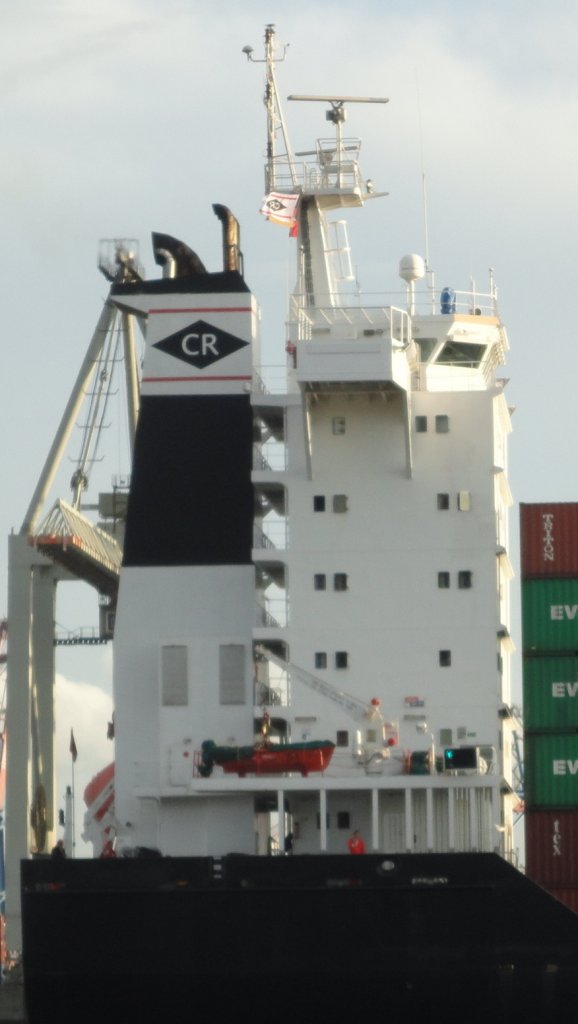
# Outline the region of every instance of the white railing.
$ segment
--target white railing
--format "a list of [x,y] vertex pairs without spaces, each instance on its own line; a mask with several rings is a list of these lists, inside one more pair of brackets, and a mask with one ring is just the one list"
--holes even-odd
[[274,628],[285,628],[288,623],[288,601],[284,598],[265,599],[265,604],[258,604],[256,611],[256,627],[260,626]]
[[290,340],[297,344],[304,341],[329,339],[334,340],[344,339],[351,340],[375,337],[384,338],[399,347],[406,347],[411,340],[411,322],[408,312],[393,306],[341,306],[320,306],[296,309],[296,318],[288,323]]
[[286,447],[281,441],[269,440],[262,444],[256,443],[253,447],[253,470],[276,472],[284,472],[287,465],[287,454]]
[[342,139],[340,152],[337,148],[336,139],[317,139],[315,159],[299,161],[294,159],[290,162],[285,154],[279,156],[275,159],[272,178],[268,188],[273,191],[294,193],[296,189],[310,191],[344,189],[358,189],[365,192],[366,186],[357,159],[361,144],[359,139],[353,138]]
[[284,518],[270,522],[263,521],[262,526],[254,525],[253,547],[260,548],[267,550],[277,550],[286,548],[288,536],[287,522]]

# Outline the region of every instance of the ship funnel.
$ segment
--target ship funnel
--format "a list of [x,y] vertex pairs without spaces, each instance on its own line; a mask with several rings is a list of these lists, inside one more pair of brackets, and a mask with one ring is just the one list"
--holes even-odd
[[153,232],[152,239],[155,262],[164,268],[164,277],[180,277],[207,273],[206,268],[198,256],[188,245],[168,234]]
[[243,259],[240,247],[240,229],[238,221],[226,206],[219,204],[213,204],[213,211],[220,220],[222,225],[223,249],[223,269],[226,271],[235,271],[243,274]]

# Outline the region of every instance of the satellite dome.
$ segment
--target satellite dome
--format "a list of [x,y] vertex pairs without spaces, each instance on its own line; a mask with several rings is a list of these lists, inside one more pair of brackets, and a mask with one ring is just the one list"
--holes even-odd
[[425,275],[425,264],[423,258],[416,254],[408,254],[401,258],[399,266],[399,274],[402,279],[408,283],[411,283],[424,277]]

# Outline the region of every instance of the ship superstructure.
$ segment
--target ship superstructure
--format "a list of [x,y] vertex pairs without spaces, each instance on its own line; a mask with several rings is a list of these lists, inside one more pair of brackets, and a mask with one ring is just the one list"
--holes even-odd
[[342,137],[346,109],[358,96],[296,97],[325,103],[334,132],[309,153],[292,155],[275,81],[276,43],[272,25],[265,32],[268,124],[265,213],[295,234],[297,272],[282,349],[286,369],[282,390],[270,390],[259,363],[259,309],[245,282],[237,222],[225,207],[214,207],[223,231],[223,269],[210,273],[189,246],[167,235],[152,236],[162,278],[114,281],[109,301],[142,321],[146,345],[115,629],[115,764],[101,773],[86,793],[95,860],[34,859],[22,863],[23,936],[28,1020],[45,1021],[46,1005],[65,1020],[90,995],[92,1014],[116,1021],[182,1019],[213,1004],[227,1017],[266,997],[278,1017],[375,1013],[376,1006],[417,1021],[439,1005],[448,1021],[502,1019],[539,1024],[575,1007],[578,996],[577,917],[506,862],[512,853],[509,664],[507,517],[510,504],[505,451],[510,422],[499,369],[508,350],[492,280],[487,296],[444,289],[437,298],[430,269],[414,254],[401,258],[402,298],[366,302],[346,283],[351,274],[346,230],[330,216],[380,198],[358,165],[359,141]]
[[[256,303],[242,277],[237,239],[224,212],[224,271],[210,274],[182,242],[155,236],[155,253],[166,272],[162,280],[114,285],[112,295],[119,308],[142,317],[148,339],[115,635],[116,801],[119,846],[151,847],[170,855],[265,853],[292,834],[295,852],[344,852],[349,829],[361,830],[370,849],[395,852],[512,851],[508,724],[509,672],[507,513],[510,502],[505,449],[511,422],[498,373],[508,347],[492,281],[489,294],[444,292],[440,309],[428,278],[420,300],[416,286],[426,269],[418,256],[403,257],[400,268],[407,297],[368,303],[343,286],[349,259],[344,224],[331,225],[332,213],[380,199],[358,166],[359,140],[342,136],[346,107],[353,102],[385,103],[379,98],[294,96],[324,102],[335,133],[301,158],[290,151],[275,80],[275,39],[271,26],[266,33],[268,146],[266,214],[287,214],[296,234],[297,279],[285,338],[286,382],[284,393],[270,393],[260,374]],[[320,775],[280,774],[263,778],[198,771],[204,741],[235,746],[259,743],[264,708],[270,720],[268,745],[330,740],[337,746],[330,766]],[[380,703],[380,722],[371,719],[372,699]]]

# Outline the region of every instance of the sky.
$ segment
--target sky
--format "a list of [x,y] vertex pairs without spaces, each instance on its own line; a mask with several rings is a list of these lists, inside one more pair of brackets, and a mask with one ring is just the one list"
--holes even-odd
[[[374,0],[278,3],[182,0],[4,0],[0,3],[0,214],[3,232],[0,415],[2,425],[0,535],[19,528],[108,290],[95,262],[100,238],[137,238],[148,276],[158,276],[149,245],[153,229],[176,235],[195,248],[209,269],[220,269],[220,226],[210,209],[213,202],[228,204],[241,223],[246,279],[263,306],[263,362],[282,365],[287,298],[293,282],[293,242],[260,216],[265,140],[262,66],[248,63],[241,49],[249,43],[260,58],[265,23],[275,23],[280,43],[290,44],[277,72],[281,95],[332,93],[390,97],[388,106],[351,106],[345,133],[362,137],[361,170],[388,196],[352,213],[349,226],[355,270],[363,293],[399,291],[398,262],[406,252],[425,253],[422,179],[426,182],[429,255],[438,285],[487,290],[488,268],[494,268],[501,314],[510,338],[508,401],[515,410],[510,451],[512,561],[518,567],[518,502],[578,500],[575,448],[577,430],[576,343],[571,331],[578,213],[578,65],[575,58],[578,6],[568,0],[477,0]],[[61,792],[69,782],[68,735],[75,728],[79,787],[112,757],[105,726],[111,711],[111,650],[74,648],[58,652],[57,751]],[[111,477],[129,472],[121,389],[112,405],[103,461],[93,466],[87,501],[110,486]],[[68,629],[97,623],[96,594],[80,584],[60,585],[57,618]],[[307,149],[328,131],[321,105],[285,104],[294,149]],[[519,582],[513,582],[515,675],[520,680]],[[52,498],[68,497],[73,462],[67,456]],[[0,616],[6,612],[7,549],[0,543]]]

